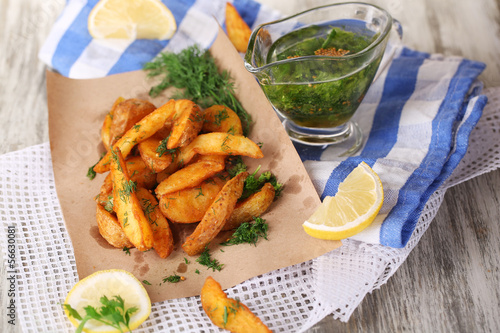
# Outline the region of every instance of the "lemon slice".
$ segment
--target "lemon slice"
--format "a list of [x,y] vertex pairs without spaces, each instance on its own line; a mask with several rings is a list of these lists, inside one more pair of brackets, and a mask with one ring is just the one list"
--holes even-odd
[[319,207],[303,225],[305,231],[310,235],[317,238],[332,240],[338,240],[350,237],[358,233],[371,224],[377,215],[382,205],[384,197],[383,192],[383,187],[379,177],[365,162],[361,162],[344,180],[339,186],[337,194],[332,197],[326,197]]
[[111,38],[130,39],[160,39],[158,40],[170,39],[176,31],[177,27],[173,13],[159,0],[100,0],[91,11],[88,18],[88,29],[91,36],[97,39]]
[[[99,310],[103,304],[99,302],[101,297],[105,296],[111,299],[115,296],[120,296],[125,302],[125,310],[133,307],[137,307],[138,311],[134,312],[130,319],[129,326],[131,330],[135,329],[147,319],[151,312],[151,302],[147,292],[139,280],[138,280],[130,273],[126,271],[118,269],[113,269],[109,270],[104,270],[93,273],[75,284],[66,297],[65,304],[69,304],[74,309],[84,318],[85,312],[84,307],[91,306]],[[91,319],[85,323],[83,332],[104,332],[108,333],[121,332],[119,330],[95,320]],[[65,309],[66,314],[72,323],[78,328],[80,321],[69,315],[68,309]],[[127,329],[122,325],[123,329]]]

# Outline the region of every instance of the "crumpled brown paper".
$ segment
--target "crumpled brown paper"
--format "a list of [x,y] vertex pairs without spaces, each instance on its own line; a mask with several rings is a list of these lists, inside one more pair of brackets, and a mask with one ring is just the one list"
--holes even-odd
[[[252,75],[245,70],[241,57],[233,47],[225,34],[221,30],[211,49],[220,69],[227,69],[235,81],[236,94],[245,109],[252,115],[254,123],[250,138],[256,142],[262,142],[265,158],[257,160],[246,159],[250,173],[260,164],[262,171],[272,170],[285,185],[282,195],[263,217],[269,224],[269,240],[260,240],[256,246],[245,244],[227,247],[218,244],[231,236],[226,231],[210,244],[210,255],[224,265],[221,271],[213,271],[197,263],[196,258],[187,256],[180,247],[187,232],[184,226],[173,226],[175,237],[175,251],[166,259],[160,259],[154,251],[140,252],[131,248],[130,254],[112,247],[100,236],[95,218],[96,205],[94,198],[98,192],[105,175],[99,175],[91,182],[86,176],[88,168],[96,162],[104,149],[100,141],[100,130],[104,117],[117,97],[146,99],[159,106],[169,99],[169,91],[154,99],[148,97],[148,92],[153,83],[142,70],[110,76],[101,79],[79,80],[69,79],[53,72],[47,71],[47,84],[49,115],[49,132],[56,186],[66,225],[73,244],[79,277],[83,278],[98,270],[118,268],[132,272],[140,281],[148,281],[151,285],[144,284],[153,302],[169,299],[199,295],[206,276],[211,275],[226,289],[252,277],[280,268],[300,263],[315,258],[340,246],[340,242],[318,240],[307,235],[301,225],[309,217],[319,204],[320,200],[300,159],[274,111]],[[172,273],[184,276],[187,280],[174,284],[161,281]]]

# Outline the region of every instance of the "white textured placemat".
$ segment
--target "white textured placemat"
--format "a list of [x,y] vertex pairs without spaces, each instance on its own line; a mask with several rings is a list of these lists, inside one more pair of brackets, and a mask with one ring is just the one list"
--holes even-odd
[[[275,332],[298,332],[306,330],[329,314],[342,321],[347,321],[366,294],[380,287],[392,276],[418,242],[437,212],[447,188],[500,167],[500,87],[484,91],[490,100],[478,124],[471,134],[468,152],[458,167],[441,188],[432,195],[420,218],[416,229],[406,247],[398,249],[346,240],[342,247],[314,260],[275,271],[265,275],[253,278],[226,291],[230,297],[238,297]],[[55,188],[49,144],[46,143],[0,156],[0,205],[1,227],[6,236],[10,225],[15,232],[15,267],[5,269],[15,271],[18,287],[16,295],[17,313],[23,332],[72,332],[74,329],[65,316],[61,306],[67,293],[78,280],[71,241],[66,231]],[[135,332],[154,332],[171,330],[189,332],[193,331],[220,332],[203,312],[198,296],[155,303],[150,318]],[[1,237],[0,242],[4,256],[3,264],[7,267],[8,237]]]

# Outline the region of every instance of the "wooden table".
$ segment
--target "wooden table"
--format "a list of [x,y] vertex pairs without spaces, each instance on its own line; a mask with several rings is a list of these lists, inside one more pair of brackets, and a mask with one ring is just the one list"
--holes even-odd
[[[336,321],[328,316],[309,332],[487,332],[500,330],[500,227],[500,169],[449,189],[436,217],[416,248],[387,284],[366,297],[347,323]],[[44,65],[38,61],[37,54],[51,27],[64,6],[65,0],[0,0],[0,76],[2,84],[0,91],[0,129],[2,136],[0,143],[0,154],[48,141],[47,114]],[[409,47],[420,51],[462,56],[487,63],[487,68],[480,78],[488,88],[500,86],[500,0],[419,0],[415,1],[395,0],[370,1],[385,8],[402,23],[404,30],[403,42]],[[289,14],[318,5],[334,2],[322,0],[259,0],[285,14]],[[0,267],[1,292],[0,332],[20,332],[19,323],[15,327],[8,324],[4,310],[9,299],[7,295],[5,266]]]

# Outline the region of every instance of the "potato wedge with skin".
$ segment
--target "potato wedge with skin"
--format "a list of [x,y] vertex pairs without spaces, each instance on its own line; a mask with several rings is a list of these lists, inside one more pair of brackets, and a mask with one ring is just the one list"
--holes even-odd
[[[138,143],[152,136],[163,127],[166,121],[173,116],[175,110],[174,106],[176,101],[171,100],[165,104],[143,118],[126,132],[113,146],[114,148],[118,148],[124,158],[126,158],[134,146]],[[97,173],[103,173],[110,170],[110,165],[111,151],[108,151],[104,157],[94,166],[93,170]]]
[[107,211],[104,207],[97,203],[96,217],[98,228],[101,235],[108,243],[114,247],[119,248],[125,248],[123,247],[131,248],[135,246],[129,241],[115,215]]
[[174,223],[192,223],[201,221],[207,210],[213,202],[215,198],[229,178],[227,174],[226,177],[220,177],[216,176],[202,182],[199,187],[190,188],[164,195],[159,198],[160,209],[164,216]]
[[[127,170],[131,180],[137,184],[137,187],[143,187],[147,189],[152,189],[157,185],[156,178],[156,174],[149,170],[144,162],[140,156],[132,156],[125,161]],[[96,196],[96,201],[103,206],[106,206],[113,194],[112,192],[113,188],[110,172],[105,178],[102,185],[101,184],[100,193]]]
[[179,191],[183,189],[195,187],[199,185],[203,181],[211,177],[220,172],[224,169],[225,165],[211,161],[201,161],[189,165],[177,171],[161,182],[157,187],[155,191],[158,196],[160,196]]
[[112,138],[111,133],[111,128],[113,120],[114,112],[114,111],[118,104],[119,104],[125,100],[123,97],[118,97],[115,101],[111,109],[105,117],[103,124],[101,128],[101,136],[102,142],[106,150],[109,150],[112,145],[111,138]]
[[162,143],[162,139],[153,136],[139,143],[137,147],[139,151],[141,157],[149,169],[156,173],[160,172],[167,168],[171,163],[173,159],[173,155],[167,152],[160,155],[157,151],[158,146]]
[[144,188],[137,188],[136,194],[146,217],[150,223],[153,233],[153,248],[160,258],[166,258],[173,252],[174,246],[174,240],[168,221],[163,215],[159,208],[158,203],[154,195]]
[[265,183],[260,190],[244,200],[238,203],[237,204],[230,217],[224,226],[222,230],[231,230],[239,227],[242,223],[250,221],[255,217],[258,217],[267,211],[274,199],[275,195],[275,188],[269,183]]
[[226,28],[229,39],[238,51],[239,52],[245,53],[247,49],[249,40],[251,33],[251,29],[247,24],[242,18],[239,13],[236,9],[231,3],[227,2],[226,5]]
[[231,179],[226,183],[206,212],[202,219],[192,234],[188,236],[182,247],[183,249],[188,255],[193,256],[201,253],[204,249],[217,235],[222,229],[226,222],[229,218],[238,200],[242,193],[245,180],[248,176],[248,172],[242,172]]
[[218,327],[237,333],[251,333],[272,332],[248,307],[239,301],[228,297],[216,280],[209,276],[206,279],[201,291],[201,301],[203,309],[212,322]]
[[168,150],[188,145],[199,133],[203,125],[203,112],[199,106],[190,100],[182,99],[184,100],[177,100],[175,104],[175,114],[173,118],[173,123],[167,145]]
[[122,227],[125,234],[132,244],[140,251],[145,251],[151,248],[153,244],[153,233],[150,224],[145,216],[139,201],[136,195],[131,181],[127,171],[125,162],[118,148],[111,150],[112,157],[110,163],[111,173],[111,177],[113,185],[113,204],[118,220]]
[[222,105],[214,105],[204,110],[204,122],[203,126],[202,131],[207,132],[220,132],[229,133],[235,135],[242,135],[243,131],[240,118],[234,111],[227,107]]
[[120,137],[140,120],[152,112],[156,109],[155,105],[147,101],[134,98],[126,99],[114,105],[113,110],[112,122],[110,128],[110,146],[112,146],[118,139]]
[[237,155],[246,156],[254,158],[261,158],[264,156],[259,146],[247,137],[225,133],[214,132],[212,133],[202,134],[197,136],[188,146],[181,148],[174,162],[179,167],[188,164],[194,156],[198,154],[205,155]]

